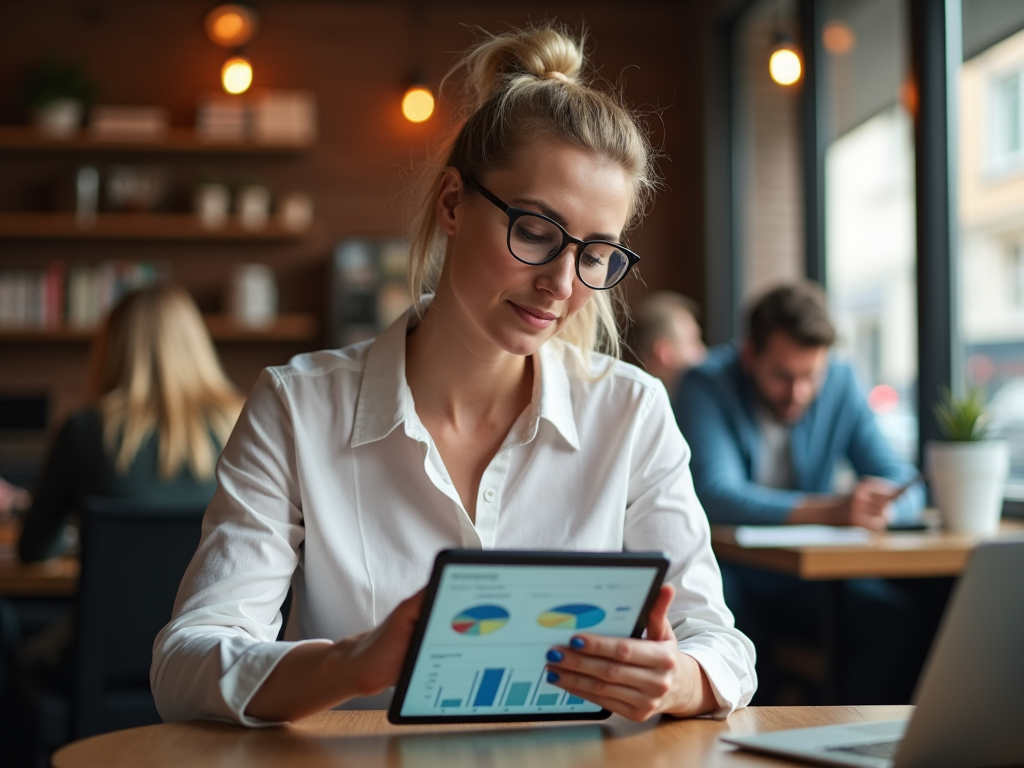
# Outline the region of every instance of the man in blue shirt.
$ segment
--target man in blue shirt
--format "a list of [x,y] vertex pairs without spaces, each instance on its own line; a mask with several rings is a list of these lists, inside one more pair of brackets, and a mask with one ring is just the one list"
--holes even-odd
[[[711,523],[746,525],[815,523],[882,530],[891,522],[913,522],[923,508],[923,489],[916,485],[898,495],[899,487],[916,476],[916,469],[896,457],[880,431],[850,368],[829,356],[836,335],[829,318],[823,292],[816,284],[800,283],[771,290],[752,307],[742,348],[730,345],[712,350],[706,362],[688,373],[673,397],[677,421],[692,450],[691,468],[697,492]],[[856,704],[907,703],[921,656],[920,646],[928,643],[914,623],[932,624],[919,614],[914,589],[883,580],[857,580],[844,583],[844,625],[839,628],[850,653],[839,685],[843,699]],[[723,565],[723,578],[727,602],[736,614],[737,623],[756,643],[769,644],[779,635],[815,637],[821,625],[824,586],[760,570]],[[836,465],[845,459],[859,478],[850,493],[834,493]]]

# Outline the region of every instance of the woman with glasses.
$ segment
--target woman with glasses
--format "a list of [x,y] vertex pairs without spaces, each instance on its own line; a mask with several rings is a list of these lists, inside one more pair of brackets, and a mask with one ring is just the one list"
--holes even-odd
[[[217,718],[253,725],[290,720],[345,703],[356,708],[382,706],[401,669],[435,554],[444,548],[663,550],[672,558],[669,573],[650,618],[645,639],[625,640],[584,633],[547,653],[549,682],[637,721],[661,712],[722,717],[748,702],[755,685],[752,645],[732,625],[709,542],[708,526],[688,473],[689,450],[678,430],[663,385],[621,361],[613,291],[640,259],[621,242],[647,205],[656,182],[648,136],[618,98],[586,83],[580,43],[551,25],[492,36],[470,50],[461,63],[468,94],[467,117],[436,168],[427,173],[415,218],[411,258],[412,310],[371,342],[297,357],[284,367],[268,369],[252,393],[218,467],[219,489],[207,513],[203,539],[182,585],[172,620],[156,640],[151,681],[164,719]],[[277,643],[282,603],[290,585],[295,594],[283,641]]]

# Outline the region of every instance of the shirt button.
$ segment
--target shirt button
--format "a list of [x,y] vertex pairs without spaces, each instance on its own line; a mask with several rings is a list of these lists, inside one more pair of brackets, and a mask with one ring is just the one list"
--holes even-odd
[[492,488],[487,488],[484,492],[484,498],[486,502],[490,503],[495,499],[496,495],[496,491]]

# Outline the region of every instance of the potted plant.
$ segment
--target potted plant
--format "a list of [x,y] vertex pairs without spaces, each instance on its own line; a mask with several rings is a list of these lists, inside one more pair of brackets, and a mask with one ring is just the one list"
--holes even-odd
[[88,77],[80,65],[63,63],[50,56],[29,72],[24,84],[22,98],[33,123],[41,133],[52,138],[68,138],[74,135],[80,126],[86,108],[95,97],[96,86]]
[[945,440],[929,442],[926,447],[926,471],[935,502],[939,508],[943,526],[949,531],[980,534],[991,533],[998,529],[1009,466],[1009,445],[1006,440],[987,440],[988,421],[982,394],[979,389],[971,389],[964,397],[956,397],[948,388],[934,410]]

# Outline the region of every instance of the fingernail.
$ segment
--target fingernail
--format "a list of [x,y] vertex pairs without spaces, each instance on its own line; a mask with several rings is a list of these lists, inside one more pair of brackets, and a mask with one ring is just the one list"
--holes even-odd
[[559,662],[563,660],[563,655],[559,650],[552,649],[547,652],[546,657],[548,661],[553,662]]
[[547,682],[552,683],[556,683],[559,679],[559,675],[552,671],[547,672]]
[[570,645],[572,648],[579,649],[584,648],[585,642],[582,638],[578,637],[573,637],[570,641]]

